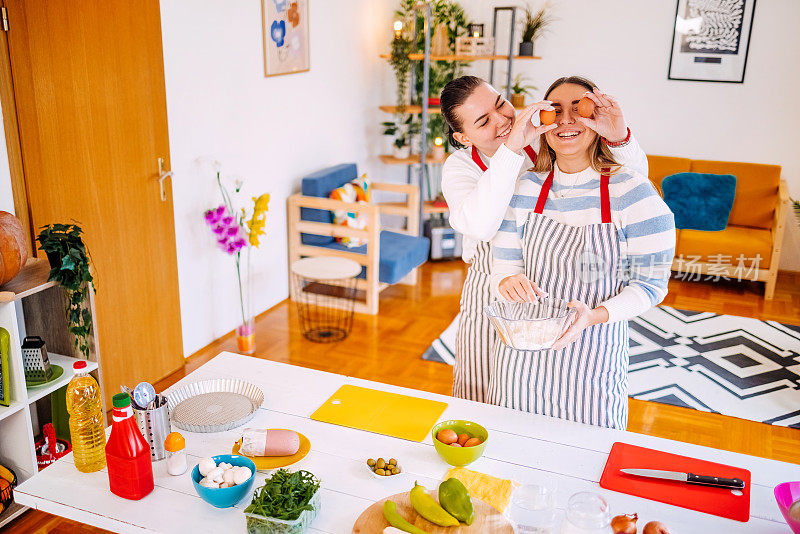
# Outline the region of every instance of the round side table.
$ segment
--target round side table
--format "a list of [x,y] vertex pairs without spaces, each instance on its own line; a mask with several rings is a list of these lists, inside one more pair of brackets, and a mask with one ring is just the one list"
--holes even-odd
[[312,342],[324,343],[340,341],[348,336],[352,327],[357,291],[356,287],[357,277],[361,272],[361,265],[354,260],[332,257],[314,257],[297,260],[291,265],[292,281],[292,298],[296,303],[303,336]]

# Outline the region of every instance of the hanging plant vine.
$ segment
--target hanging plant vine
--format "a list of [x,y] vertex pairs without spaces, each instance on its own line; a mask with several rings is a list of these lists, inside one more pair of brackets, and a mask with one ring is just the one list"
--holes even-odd
[[81,227],[75,224],[54,224],[43,227],[36,239],[39,243],[38,249],[46,253],[51,262],[51,269],[48,280],[58,282],[66,291],[67,301],[66,314],[69,332],[73,334],[75,347],[80,351],[84,358],[88,358],[90,348],[89,339],[92,329],[92,316],[86,305],[90,286],[94,291],[93,278],[91,271],[91,257],[81,237],[82,231]]

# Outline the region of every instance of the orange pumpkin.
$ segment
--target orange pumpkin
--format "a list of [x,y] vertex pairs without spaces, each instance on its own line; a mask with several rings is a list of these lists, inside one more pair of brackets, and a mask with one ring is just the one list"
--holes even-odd
[[25,264],[28,258],[28,253],[24,235],[23,227],[19,219],[12,214],[4,211],[0,211],[0,285],[4,284],[16,276],[19,271]]

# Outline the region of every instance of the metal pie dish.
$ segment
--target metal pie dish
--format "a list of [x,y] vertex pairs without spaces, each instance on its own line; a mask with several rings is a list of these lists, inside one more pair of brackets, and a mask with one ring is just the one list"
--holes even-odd
[[503,343],[513,349],[525,351],[537,351],[550,349],[554,343],[566,330],[572,322],[576,314],[575,310],[567,306],[567,301],[549,297],[537,299],[531,302],[517,302],[497,301],[484,307],[484,312],[496,330]]
[[211,379],[186,384],[167,395],[171,423],[183,430],[200,433],[221,432],[240,426],[252,419],[264,400],[263,391],[252,383],[236,379]]

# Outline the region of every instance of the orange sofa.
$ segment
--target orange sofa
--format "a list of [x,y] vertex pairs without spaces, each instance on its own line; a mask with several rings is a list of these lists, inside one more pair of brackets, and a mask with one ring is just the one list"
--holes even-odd
[[648,155],[650,178],[659,190],[663,178],[669,175],[682,172],[691,172],[734,175],[737,179],[735,198],[726,229],[718,232],[710,232],[686,229],[678,230],[675,257],[671,270],[678,272],[736,279],[746,279],[765,282],[765,299],[773,299],[786,215],[789,198],[786,182],[780,179],[781,167],[777,165],[714,161]]

